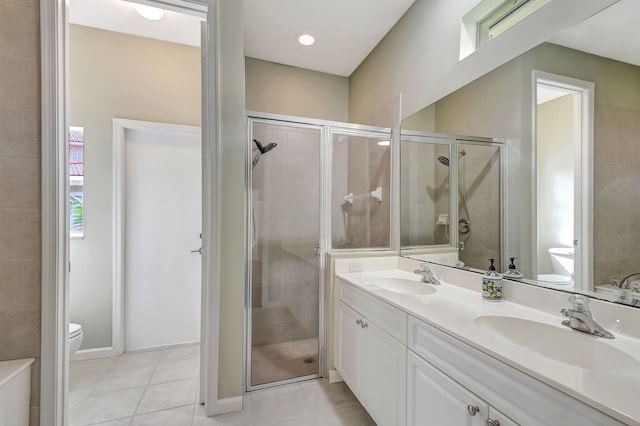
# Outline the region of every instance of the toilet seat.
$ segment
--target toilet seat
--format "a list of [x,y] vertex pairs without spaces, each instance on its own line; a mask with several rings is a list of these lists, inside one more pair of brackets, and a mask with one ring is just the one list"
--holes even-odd
[[571,277],[561,275],[557,274],[541,274],[536,278],[540,281],[556,284],[568,284],[572,283]]
[[76,337],[82,333],[82,326],[78,324],[73,323],[69,323],[69,338],[72,338]]

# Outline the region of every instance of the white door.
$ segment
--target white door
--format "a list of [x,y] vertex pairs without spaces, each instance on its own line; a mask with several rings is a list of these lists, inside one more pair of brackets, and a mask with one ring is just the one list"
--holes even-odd
[[200,341],[201,260],[199,253],[190,251],[200,249],[201,217],[201,133],[185,126],[185,132],[175,132],[176,125],[170,131],[127,130],[125,134],[125,178],[124,271],[125,351]]

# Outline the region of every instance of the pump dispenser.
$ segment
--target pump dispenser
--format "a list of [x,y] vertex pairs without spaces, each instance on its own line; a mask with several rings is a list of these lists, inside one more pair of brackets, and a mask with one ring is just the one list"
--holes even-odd
[[517,270],[515,263],[515,261],[516,257],[511,257],[510,260],[511,262],[508,267],[508,270],[504,272],[503,277],[507,279],[518,280],[523,278],[523,274]]
[[490,263],[488,270],[486,275],[482,276],[482,296],[485,300],[494,301],[502,301],[502,276],[496,272],[494,264],[495,259],[489,259]]

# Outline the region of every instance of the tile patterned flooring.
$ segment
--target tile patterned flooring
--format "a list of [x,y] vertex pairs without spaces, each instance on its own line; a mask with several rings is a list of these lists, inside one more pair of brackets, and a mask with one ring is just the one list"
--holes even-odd
[[144,425],[163,426],[243,425],[250,426],[268,425],[323,426],[337,425],[361,426],[376,425],[344,383],[329,384],[326,380],[311,381],[252,393],[245,396],[245,407],[243,411],[214,417],[205,417],[203,406],[197,403],[199,360],[199,345],[186,345],[170,349],[132,353],[113,358],[74,362],[70,364],[69,426],[140,426]]

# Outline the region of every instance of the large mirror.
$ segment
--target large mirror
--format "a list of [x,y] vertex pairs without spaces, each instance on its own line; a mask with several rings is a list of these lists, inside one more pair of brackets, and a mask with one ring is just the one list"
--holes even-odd
[[[504,173],[504,181],[498,182],[492,198],[479,201],[469,189],[460,187],[451,193],[457,214],[471,216],[471,232],[479,257],[467,257],[463,267],[481,271],[486,269],[489,257],[500,258],[500,270],[507,270],[510,257],[516,257],[516,266],[526,282],[640,306],[640,274],[626,278],[640,270],[640,229],[636,225],[640,216],[640,80],[640,27],[636,23],[640,16],[640,1],[622,0],[575,27],[567,30],[405,119],[402,124],[403,132],[474,136],[502,143],[494,149],[504,154],[487,152],[481,163],[471,161],[470,150],[459,143],[447,157],[456,169],[450,176],[458,177],[465,165],[470,178],[491,186],[484,180],[498,175],[491,172],[495,166]],[[433,216],[434,204],[419,206],[405,200],[401,202],[401,228],[416,233],[417,223],[403,223],[415,219],[416,213],[404,211],[410,203],[413,210],[429,211],[430,233],[436,239],[438,216]],[[468,237],[451,225],[445,251],[455,250],[458,262],[466,257],[461,243]],[[492,208],[500,212],[498,230],[488,230],[489,221],[477,221]],[[418,245],[402,242],[402,255],[420,258]],[[437,161],[430,160],[436,153],[427,154],[437,182]],[[433,252],[435,246],[425,240],[422,249]],[[403,179],[418,175],[406,172],[401,164]],[[415,182],[404,181],[402,187],[416,186]],[[449,258],[441,263],[453,265]],[[497,251],[496,242],[502,242]]]

